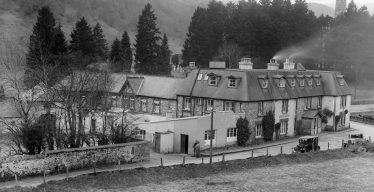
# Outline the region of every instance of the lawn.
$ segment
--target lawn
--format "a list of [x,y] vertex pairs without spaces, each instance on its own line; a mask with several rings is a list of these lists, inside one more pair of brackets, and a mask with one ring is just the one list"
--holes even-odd
[[86,175],[62,181],[50,182],[45,186],[40,186],[34,189],[22,188],[15,188],[1,191],[100,191],[114,192],[125,191],[230,191],[371,191],[374,187],[374,153],[368,153],[356,154],[345,150],[336,150],[332,151],[322,151],[313,153],[284,155],[269,157],[261,157],[218,163],[211,166],[207,165],[194,165],[166,167],[159,167],[146,169],[128,170],[117,172],[102,173],[97,175]]

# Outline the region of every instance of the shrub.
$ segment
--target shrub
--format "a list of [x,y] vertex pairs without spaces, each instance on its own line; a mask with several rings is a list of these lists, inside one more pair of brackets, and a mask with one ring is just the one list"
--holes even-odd
[[269,141],[271,141],[273,138],[274,128],[275,124],[274,113],[273,111],[268,111],[265,116],[264,116],[262,120],[264,136],[264,140]]
[[240,117],[237,121],[236,125],[237,131],[237,142],[239,146],[244,146],[248,140],[250,136],[249,125],[249,121],[245,118]]
[[328,117],[330,117],[335,114],[333,112],[327,108],[325,108],[324,110],[323,108],[322,114]]
[[322,116],[321,121],[323,123],[327,124],[328,123],[327,116]]
[[341,117],[340,116],[340,115],[336,116],[335,117],[335,126],[337,126],[339,122]]

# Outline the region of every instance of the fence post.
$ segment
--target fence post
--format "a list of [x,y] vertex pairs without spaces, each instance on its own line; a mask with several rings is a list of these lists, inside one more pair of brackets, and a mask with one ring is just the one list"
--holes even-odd
[[68,180],[69,176],[69,169],[67,165],[66,167],[66,177]]
[[254,155],[254,150],[252,150],[251,152],[251,156],[253,159]]
[[344,148],[344,138],[342,141],[342,148]]
[[202,165],[204,162],[204,157],[202,157]]
[[183,156],[183,159],[182,166],[185,166],[185,156]]
[[269,156],[269,151],[267,146],[266,151],[266,156]]
[[283,147],[281,145],[280,150],[280,154],[283,154]]
[[45,186],[46,182],[46,172],[44,168],[43,173],[43,183]]
[[163,167],[163,160],[164,159],[160,158],[161,162],[161,167]]
[[369,136],[369,141],[371,144],[371,136]]
[[226,161],[225,160],[225,154],[223,154],[222,158],[222,162]]
[[328,143],[328,151],[329,149],[329,141]]
[[18,174],[14,173],[16,186],[18,186],[18,180],[17,175]]

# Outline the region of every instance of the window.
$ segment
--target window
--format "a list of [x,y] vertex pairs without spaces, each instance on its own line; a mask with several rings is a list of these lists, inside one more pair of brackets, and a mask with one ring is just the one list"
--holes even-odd
[[229,128],[227,131],[227,137],[237,137],[237,128]]
[[202,80],[203,76],[204,75],[200,73],[198,76],[197,80],[199,81]]
[[135,98],[134,97],[130,97],[130,109],[134,110],[135,108]]
[[234,102],[228,101],[224,101],[223,106],[223,111],[231,111],[235,112],[234,109]]
[[228,86],[230,88],[236,88],[237,86],[237,80],[235,79],[229,79]]
[[208,85],[214,86],[217,85],[217,77],[215,76],[210,76],[209,79]]
[[282,88],[286,87],[285,86],[285,80],[284,79],[280,79],[279,83],[279,87]]
[[211,132],[210,130],[206,130],[204,135],[205,145],[209,145],[210,143],[211,138],[213,140],[213,144],[215,143],[216,139],[216,130],[214,130]]
[[129,97],[127,96],[126,95],[123,99],[123,107],[125,108],[129,108]]
[[284,120],[281,120],[280,127],[280,134],[283,135],[287,134],[288,128],[288,119]]
[[264,79],[260,81],[261,83],[261,87],[264,88],[264,89],[268,87],[268,80],[266,79]]
[[341,115],[341,125],[345,126],[346,120],[346,115],[344,111]]
[[312,79],[309,79],[308,81],[308,85],[311,86],[313,85],[312,81],[313,83]]
[[239,103],[239,112],[242,113],[244,112],[243,107],[243,103]]
[[112,96],[111,99],[111,105],[112,107],[116,107],[117,105],[117,101],[116,96]]
[[212,104],[214,104],[213,99],[210,99],[206,100],[206,110],[212,110],[214,105]]
[[321,85],[321,80],[320,79],[316,79],[316,85],[319,86]]
[[202,99],[200,98],[197,99],[197,104],[200,105],[202,105]]
[[263,125],[261,124],[257,124],[256,127],[256,138],[262,138],[263,130]]
[[318,98],[318,108],[321,108],[322,106],[322,97],[320,95]]
[[296,83],[296,80],[295,79],[291,79],[290,82],[291,87],[295,87]]
[[258,105],[258,115],[261,116],[264,114],[264,102],[259,102]]
[[343,86],[345,83],[344,84],[344,79],[342,78],[340,78],[338,79],[339,85]]
[[139,130],[138,137],[139,139],[144,140],[145,140],[146,136],[146,131],[144,130]]
[[282,100],[282,113],[287,113],[288,111],[288,100]]
[[341,99],[341,107],[344,108],[346,107],[347,101],[347,96],[342,96]]
[[190,110],[191,108],[190,109],[191,105],[191,98],[189,97],[185,97],[184,100],[184,109],[186,110]]
[[312,107],[312,98],[308,97],[307,99],[306,97],[306,109],[311,109]]
[[144,99],[142,99],[141,102],[141,108],[142,112],[147,112],[147,101]]
[[161,113],[160,112],[160,101],[158,101],[154,100],[153,105],[153,112],[157,114]]
[[300,82],[300,86],[303,87],[304,87],[305,83],[304,79],[301,79]]

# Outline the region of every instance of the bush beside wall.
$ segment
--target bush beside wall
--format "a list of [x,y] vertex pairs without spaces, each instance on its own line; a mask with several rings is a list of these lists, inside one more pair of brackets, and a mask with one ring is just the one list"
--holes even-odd
[[114,164],[119,162],[124,163],[130,163],[142,161],[148,161],[150,157],[150,149],[149,142],[144,141],[130,143],[102,146],[82,148],[68,149],[52,151],[47,151],[45,155],[26,156],[22,156],[4,159],[2,160],[0,170],[0,181],[4,181],[13,179],[15,173],[19,177],[25,177],[38,175],[42,175],[44,170],[48,170],[48,172],[53,173],[63,171],[67,168],[71,170],[86,168],[92,168],[94,164],[99,165]]

